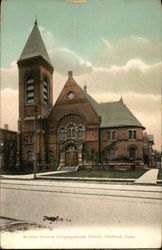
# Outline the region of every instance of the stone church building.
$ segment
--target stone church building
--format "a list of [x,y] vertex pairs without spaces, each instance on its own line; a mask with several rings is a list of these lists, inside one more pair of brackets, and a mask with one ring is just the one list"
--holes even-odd
[[125,104],[122,98],[115,102],[99,103],[92,98],[87,92],[86,85],[83,90],[76,82],[73,76],[73,72],[69,70],[67,80],[54,106],[53,105],[53,78],[54,68],[51,62],[41,36],[36,20],[34,26],[17,63],[19,72],[19,114],[17,140],[17,166],[22,165],[30,165],[33,161],[34,139],[34,131],[36,131],[36,157],[37,165],[42,166],[55,166],[60,169],[67,167],[84,168],[86,169],[98,166],[104,169],[114,169],[125,168],[130,169],[143,168],[145,156],[150,167],[152,163],[152,150],[153,140],[143,132],[145,128],[137,119]]

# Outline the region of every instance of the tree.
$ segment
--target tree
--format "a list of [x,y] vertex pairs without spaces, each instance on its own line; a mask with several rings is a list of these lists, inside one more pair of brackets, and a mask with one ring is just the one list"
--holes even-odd
[[157,162],[161,162],[161,153],[159,151],[155,150],[153,151],[154,153],[154,161]]

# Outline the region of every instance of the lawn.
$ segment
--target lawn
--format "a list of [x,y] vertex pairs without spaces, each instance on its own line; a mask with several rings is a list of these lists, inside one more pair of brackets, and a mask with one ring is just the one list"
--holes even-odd
[[[32,174],[34,171],[35,170],[31,167],[25,167],[27,168],[18,170],[14,168],[12,169],[0,169],[0,174],[3,175],[21,175]],[[39,173],[52,171],[56,171],[57,169],[57,165],[56,167],[52,166],[53,167],[47,167],[49,168],[43,167],[40,169],[38,166],[36,172]]]
[[75,177],[98,178],[131,178],[136,179],[138,178],[146,172],[146,170],[142,170],[124,171],[120,171],[114,170],[116,171],[111,170],[107,171],[93,171],[79,170],[81,171],[73,172],[62,173],[55,175],[51,175],[49,176],[64,177]]

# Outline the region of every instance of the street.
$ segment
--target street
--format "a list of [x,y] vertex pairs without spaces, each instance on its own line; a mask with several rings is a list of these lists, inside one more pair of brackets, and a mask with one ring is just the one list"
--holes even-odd
[[135,229],[139,228],[146,232],[157,231],[157,235],[161,230],[161,216],[162,188],[159,186],[153,186],[135,185],[90,183],[54,181],[32,180],[28,181],[16,180],[1,180],[1,216],[34,223],[41,225],[47,226],[53,229],[70,228],[105,228],[110,231],[111,228]]
[[69,222],[66,221],[57,223],[57,226],[66,226],[95,225],[108,226],[112,225],[116,226],[135,225],[143,225],[158,226],[160,219],[160,206],[162,198],[161,191],[161,187],[151,186],[116,185],[110,184],[79,183],[71,182],[66,182],[34,181],[30,181],[2,180],[1,183],[1,210],[2,216],[35,222],[39,224],[46,223],[46,221],[43,221],[43,216],[59,216],[72,220]]

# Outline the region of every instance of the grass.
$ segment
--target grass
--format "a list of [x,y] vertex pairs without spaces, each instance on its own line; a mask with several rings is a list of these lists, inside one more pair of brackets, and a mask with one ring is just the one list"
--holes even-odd
[[[3,175],[20,175],[33,174],[34,170],[34,169],[30,167],[28,169],[27,167],[24,169],[18,170],[14,168],[15,169],[0,169],[0,174]],[[42,169],[37,168],[37,173],[47,172],[52,171],[56,171],[57,169],[57,167],[51,166],[53,167],[48,167],[48,170],[46,167],[42,167]]]
[[49,175],[52,176],[69,177],[75,177],[98,178],[131,178],[135,179],[138,178],[146,172],[146,170],[142,170],[124,171],[111,170],[105,171],[93,171],[79,170],[81,171],[73,172],[62,173],[55,175]]

